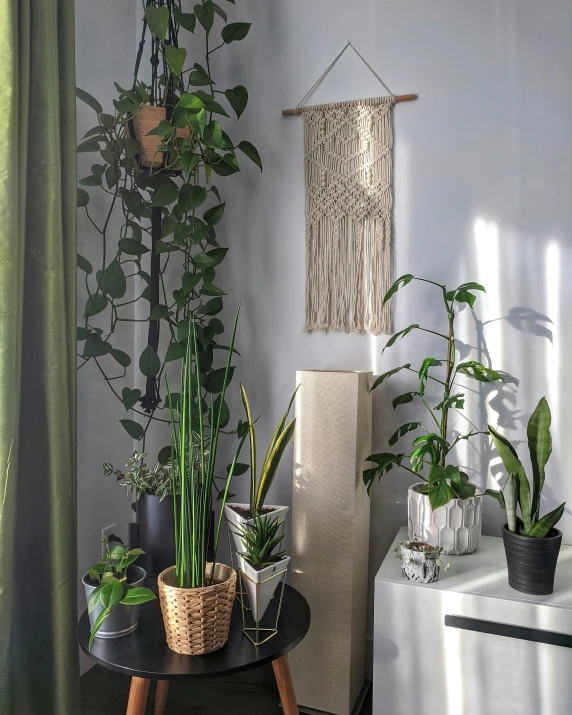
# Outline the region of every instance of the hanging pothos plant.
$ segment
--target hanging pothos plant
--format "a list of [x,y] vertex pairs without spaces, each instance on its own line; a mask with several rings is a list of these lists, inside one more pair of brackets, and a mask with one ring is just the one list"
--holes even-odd
[[[144,443],[151,424],[156,420],[169,422],[169,406],[158,390],[167,363],[180,360],[185,355],[190,315],[195,315],[203,385],[210,394],[216,413],[224,381],[224,368],[216,368],[215,351],[226,348],[218,342],[225,328],[219,318],[225,293],[216,281],[217,269],[229,249],[218,244],[217,229],[226,207],[215,181],[239,172],[240,152],[262,169],[260,157],[255,147],[247,141],[234,142],[219,123],[232,112],[239,118],[246,108],[249,92],[242,86],[221,90],[210,71],[213,53],[247,36],[251,23],[228,23],[225,11],[211,0],[204,0],[185,13],[179,0],[147,0],[142,37],[136,59],[133,88],[125,89],[116,84],[115,114],[106,114],[98,101],[79,88],[76,95],[97,114],[97,124],[84,135],[77,152],[97,154],[90,174],[79,181],[78,206],[84,211],[101,244],[101,262],[95,266],[78,254],[78,263],[88,295],[78,330],[80,367],[93,360],[111,392],[120,400],[127,415],[119,421],[131,437]],[[148,322],[148,343],[139,355],[130,355],[116,346],[123,322]],[[183,32],[193,46],[201,29],[204,36],[198,43],[204,50],[204,64],[189,64],[186,49],[178,45]],[[99,222],[90,210],[90,196],[86,187],[92,187],[106,196],[107,208]],[[137,78],[146,38],[150,38],[151,82],[147,85]],[[136,382],[128,371],[134,363],[146,379],[145,391],[132,387]],[[160,462],[169,460],[170,445],[159,452]],[[229,422],[228,408],[223,404],[223,427]],[[160,330],[168,337],[160,347]],[[178,272],[178,285],[172,285],[172,276]],[[143,304],[143,309],[134,313],[134,304]],[[169,265],[169,286],[164,277]]]

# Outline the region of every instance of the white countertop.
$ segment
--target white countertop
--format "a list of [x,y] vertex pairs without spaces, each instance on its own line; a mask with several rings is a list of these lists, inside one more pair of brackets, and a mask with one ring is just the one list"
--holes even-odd
[[558,562],[553,594],[545,596],[527,595],[514,590],[508,584],[506,560],[502,538],[482,536],[479,549],[472,554],[459,556],[442,556],[443,563],[450,563],[448,572],[442,568],[437,582],[430,584],[419,584],[404,579],[401,574],[400,564],[393,551],[397,544],[407,539],[407,527],[401,527],[376,576],[376,582],[396,583],[413,587],[456,592],[555,607],[572,611],[572,546],[562,545]]

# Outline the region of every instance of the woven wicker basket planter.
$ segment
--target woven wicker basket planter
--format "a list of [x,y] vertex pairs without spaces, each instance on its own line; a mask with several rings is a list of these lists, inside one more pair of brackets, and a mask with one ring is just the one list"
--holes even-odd
[[[161,167],[163,163],[163,152],[158,151],[158,148],[162,142],[161,138],[157,135],[147,135],[150,131],[157,128],[162,120],[166,120],[166,108],[159,106],[145,105],[141,105],[140,110],[133,116],[133,126],[135,137],[139,142],[141,146],[140,163],[143,167],[157,169]],[[176,136],[180,138],[190,138],[190,129],[188,128],[176,130]],[[180,170],[180,167],[176,167],[172,170]]]
[[[227,643],[231,615],[236,589],[236,571],[223,564],[217,564],[215,570],[215,579],[220,582],[207,587],[186,589],[176,586],[175,567],[171,567],[162,572],[158,578],[159,595],[168,645],[170,649],[180,654],[199,655],[216,651]],[[211,574],[212,564],[207,564],[207,575]]]

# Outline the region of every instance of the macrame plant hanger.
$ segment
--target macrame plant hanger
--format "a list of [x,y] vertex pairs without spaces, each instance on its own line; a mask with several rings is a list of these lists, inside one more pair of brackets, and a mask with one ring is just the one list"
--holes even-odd
[[[305,331],[328,330],[363,332],[378,334],[391,332],[391,315],[388,304],[383,305],[383,296],[389,288],[391,277],[392,191],[392,159],[393,143],[391,114],[394,103],[416,100],[417,94],[395,95],[349,40],[343,48],[294,109],[284,109],[281,114],[288,116],[304,115],[305,123],[306,241],[306,308]],[[352,49],[385,89],[389,96],[310,106],[305,103],[330,72],[348,48]]]
[[[144,19],[141,38],[138,48],[133,77],[133,90],[137,85],[139,72],[145,46],[145,42],[148,31],[151,36],[151,51],[150,55],[151,75],[149,98],[149,104],[153,106],[164,104],[166,111],[166,118],[170,120],[174,103],[174,89],[173,78],[163,56],[163,76],[169,78],[164,88],[165,98],[161,93],[158,69],[161,61],[159,40],[148,29],[147,19]],[[160,302],[160,255],[156,249],[161,236],[162,226],[162,208],[153,206],[151,217],[151,252],[149,282],[149,304],[150,313]],[[140,400],[142,408],[149,414],[153,414],[161,402],[159,387],[159,378],[147,376],[145,392]],[[167,7],[169,11],[168,31],[164,43],[178,48],[178,39],[176,25],[174,21],[174,10],[176,6],[174,0],[147,0],[146,7]],[[160,320],[149,320],[147,344],[158,353],[160,334]],[[136,138],[132,119],[128,127],[132,138]],[[162,165],[157,163],[157,169]]]

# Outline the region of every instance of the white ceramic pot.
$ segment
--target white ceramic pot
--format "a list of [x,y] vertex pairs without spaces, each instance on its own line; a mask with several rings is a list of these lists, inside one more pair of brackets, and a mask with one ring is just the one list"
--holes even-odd
[[408,548],[411,542],[406,542],[400,545],[400,553],[401,571],[404,578],[417,583],[431,583],[438,580],[440,567],[437,562],[438,552],[434,551],[419,551]]
[[445,555],[457,555],[473,553],[479,547],[482,525],[482,496],[476,496],[466,500],[454,499],[444,506],[440,507],[433,511],[427,495],[420,493],[417,489],[421,484],[409,486],[408,495],[408,531],[409,539],[418,539],[442,548]]
[[247,593],[253,619],[257,622],[261,620],[277,588],[285,577],[285,572],[288,568],[290,561],[290,556],[285,557],[280,561],[261,570],[257,570],[238,553],[237,557],[242,575],[242,584]]
[[[234,510],[233,506],[245,509],[249,509],[251,505],[244,503],[226,503],[224,511],[225,517],[230,527],[230,531],[232,536],[236,551],[239,552],[244,550],[240,533],[243,526],[253,523],[254,519],[247,519]],[[265,505],[265,509],[273,510],[264,515],[272,519],[278,518],[285,519],[289,509],[287,506]]]

